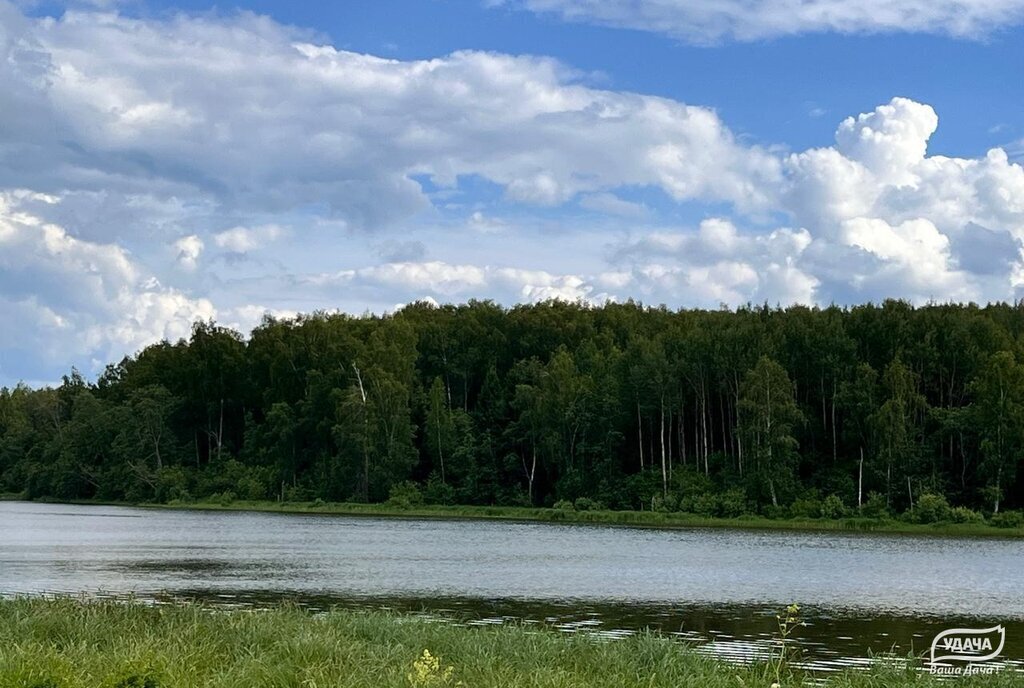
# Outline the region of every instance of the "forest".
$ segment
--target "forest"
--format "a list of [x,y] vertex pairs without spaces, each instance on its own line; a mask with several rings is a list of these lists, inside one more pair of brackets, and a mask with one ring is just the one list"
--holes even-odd
[[385,316],[318,313],[289,320],[266,318],[248,337],[212,322],[196,323],[188,340],[158,343],[110,366],[92,382],[73,370],[53,388],[0,390],[0,493],[34,499],[158,502],[216,499],[376,502],[409,498],[432,503],[678,511],[729,517],[753,512],[771,517],[933,513],[964,520],[1007,516],[1024,503],[1021,459],[1024,449],[1024,304],[914,306],[901,300],[857,306],[672,310],[629,302],[598,307],[554,301],[506,308],[484,300],[460,305],[413,304]]

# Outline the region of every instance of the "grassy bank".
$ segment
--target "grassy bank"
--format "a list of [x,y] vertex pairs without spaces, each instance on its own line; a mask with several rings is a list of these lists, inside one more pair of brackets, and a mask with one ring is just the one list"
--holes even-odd
[[770,519],[758,516],[748,516],[736,518],[711,518],[692,514],[643,511],[583,511],[521,507],[424,505],[408,507],[380,504],[317,502],[236,501],[226,502],[207,502],[148,505],[164,508],[255,511],[398,517],[454,519],[472,519],[600,524],[660,528],[684,528],[693,527],[804,531],[863,531],[898,534],[938,535],[972,537],[1024,537],[1024,528],[1000,528],[984,523],[956,523],[916,524],[898,520],[862,518],[820,519],[799,518],[789,519]]
[[[613,642],[523,627],[467,628],[396,615],[339,611],[317,616],[290,607],[261,611],[211,612],[195,606],[156,607],[108,602],[22,599],[0,602],[0,686],[30,688],[164,688],[277,686],[407,688],[462,685],[471,688],[668,687],[735,688],[769,686],[778,679],[772,666],[737,667],[699,656],[680,643],[655,635],[641,635]],[[933,678],[912,669],[880,665],[868,671],[832,675],[827,686],[855,688],[940,685]],[[1019,674],[957,680],[963,688],[1019,686]],[[805,678],[782,669],[781,686],[799,685]],[[425,650],[438,661],[426,659]]]

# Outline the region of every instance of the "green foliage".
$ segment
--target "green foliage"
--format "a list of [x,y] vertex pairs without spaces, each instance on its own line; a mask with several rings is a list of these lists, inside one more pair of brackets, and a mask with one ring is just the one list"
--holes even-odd
[[[422,491],[424,503],[435,505],[451,505],[455,503],[455,489],[447,483],[441,480],[440,476],[432,473]],[[395,487],[392,487],[391,493],[394,494]]]
[[872,518],[885,518],[889,517],[890,513],[886,503],[885,496],[878,492],[870,492],[867,497],[862,506],[861,515]]
[[949,519],[954,523],[968,524],[969,523],[984,523],[984,517],[979,513],[966,507],[958,506],[951,509]]
[[1024,527],[1024,511],[1005,511],[993,515],[990,519],[990,523],[994,526],[1001,528],[1019,528]]
[[819,518],[822,514],[822,502],[816,490],[812,490],[800,498],[793,501],[789,508],[790,516],[796,518]]
[[602,507],[731,518],[754,512],[776,517],[843,518],[866,495],[856,518],[887,518],[932,493],[976,512],[999,513],[1024,506],[1024,372],[1017,338],[1024,330],[1024,310],[1006,305],[915,307],[892,301],[850,308],[744,308],[731,312],[648,308],[632,303],[592,307],[554,302],[504,309],[488,301],[441,307],[416,303],[385,317],[318,314],[287,320],[266,319],[248,338],[210,322],[196,324],[187,340],[155,344],[109,368],[92,384],[74,370],[52,389],[0,389],[0,492],[38,498],[154,502],[201,502],[233,493],[240,500],[385,502],[393,486],[414,481],[428,504],[538,506],[570,501],[578,514]]
[[574,505],[575,510],[580,512],[603,510],[607,507],[598,500],[594,500],[588,497],[580,497],[575,500]]
[[843,518],[846,514],[847,510],[841,498],[834,494],[829,494],[822,503],[820,515],[824,518],[833,519]]
[[403,481],[405,482],[395,484],[390,488],[388,500],[385,502],[387,506],[400,509],[410,509],[424,504],[424,497],[418,485],[411,481]]
[[911,517],[914,522],[921,523],[936,523],[951,520],[952,515],[952,511],[946,498],[942,495],[928,494],[923,494],[918,499],[911,513]]

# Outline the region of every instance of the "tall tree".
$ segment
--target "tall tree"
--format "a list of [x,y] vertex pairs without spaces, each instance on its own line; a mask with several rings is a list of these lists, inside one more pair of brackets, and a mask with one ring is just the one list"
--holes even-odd
[[792,382],[784,368],[771,358],[763,355],[754,367],[745,376],[741,398],[743,424],[740,430],[746,438],[746,443],[754,462],[754,474],[768,486],[772,505],[779,506],[777,486],[789,487],[796,481],[796,464],[798,443],[794,436],[796,426],[804,420],[804,416],[796,404]]

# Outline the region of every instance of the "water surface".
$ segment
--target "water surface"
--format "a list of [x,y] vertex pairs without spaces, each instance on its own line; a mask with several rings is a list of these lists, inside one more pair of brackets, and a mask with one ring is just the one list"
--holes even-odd
[[655,530],[604,526],[171,510],[0,502],[0,594],[80,593],[140,596],[153,599],[196,598],[221,604],[260,605],[287,598],[317,609],[333,605],[387,607],[434,613],[471,623],[495,623],[511,619],[545,622],[567,631],[590,630],[614,635],[650,627],[698,641],[715,641],[706,648],[722,656],[756,656],[773,631],[776,612],[794,600],[803,606],[808,626],[799,630],[807,658],[823,667],[857,662],[874,652],[925,652],[934,634],[950,626],[1007,626],[1007,659],[1024,660],[1024,543],[1011,539],[973,539],[896,535],[746,531],[715,529]]

